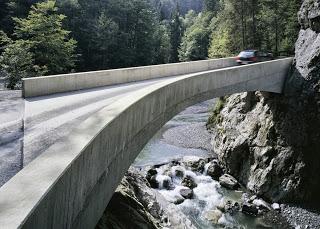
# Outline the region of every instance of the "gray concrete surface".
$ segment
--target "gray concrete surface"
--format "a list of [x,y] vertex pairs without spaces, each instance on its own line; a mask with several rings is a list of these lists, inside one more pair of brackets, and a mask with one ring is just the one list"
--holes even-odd
[[23,122],[24,106],[24,102],[21,96],[21,91],[0,90],[0,186],[1,186],[21,169],[22,165],[23,155]]
[[[183,109],[193,104],[216,97],[238,92],[259,90],[280,93],[288,70],[293,59],[289,58],[268,62],[189,74],[179,76],[156,79],[151,83],[135,89],[106,103],[102,108],[91,114],[83,121],[79,123],[61,140],[53,144],[8,182],[0,188],[0,225],[4,228],[93,228],[100,217],[123,175],[143,147],[162,125]],[[54,99],[62,99],[66,96],[57,94]],[[83,97],[80,91],[78,99]],[[39,101],[43,98],[33,98]],[[50,103],[42,102],[46,105]]]
[[66,92],[97,87],[126,83],[157,78],[184,74],[209,70],[217,69],[225,67],[235,66],[237,64],[234,60],[234,58],[223,58],[219,59],[214,59],[199,61],[177,63],[171,64],[157,65],[109,70],[58,75],[23,79],[23,93],[25,98],[29,97],[45,95],[56,93]]

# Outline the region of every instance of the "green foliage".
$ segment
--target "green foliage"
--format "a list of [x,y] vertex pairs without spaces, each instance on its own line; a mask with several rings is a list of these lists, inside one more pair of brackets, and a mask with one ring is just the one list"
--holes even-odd
[[1,74],[6,77],[6,83],[8,88],[12,89],[21,87],[21,79],[27,77],[32,77],[44,73],[46,69],[41,69],[34,64],[34,56],[30,50],[31,47],[29,43],[23,40],[20,40],[13,42],[2,32],[2,41],[6,40],[6,44],[2,54],[0,57]]
[[58,10],[55,6],[55,1],[49,1],[38,3],[32,6],[27,18],[13,18],[15,24],[13,36],[16,39],[11,39],[3,32],[0,33],[0,40],[2,48],[0,59],[2,73],[6,76],[9,88],[19,87],[21,78],[30,77],[46,74],[64,73],[70,71],[75,66],[75,56],[74,52],[76,45],[76,40],[67,38],[70,32],[62,28],[62,22],[66,16],[57,13]]
[[179,51],[179,60],[182,61],[198,60],[207,58],[208,54],[208,47],[210,30],[208,28],[211,18],[208,14],[199,14],[197,18],[195,19],[193,24],[189,27],[186,30],[182,39],[182,42]]
[[179,60],[179,52],[178,52],[180,45],[182,37],[182,22],[178,11],[176,9],[173,14],[170,23],[170,41],[171,45],[170,62],[178,62]]
[[[210,46],[209,56],[223,56],[232,54],[236,54],[240,51],[246,49],[257,49],[272,52],[276,55],[283,51],[293,54],[295,41],[299,30],[297,19],[297,13],[301,4],[301,0],[260,0],[256,1],[250,0],[224,0],[220,10],[217,16],[217,22],[213,30],[212,39]],[[224,41],[219,41],[220,38]]]
[[221,122],[221,117],[220,113],[224,107],[225,105],[226,99],[224,97],[220,97],[217,101],[213,110],[212,111],[210,116],[206,125],[208,129],[209,129],[215,126],[216,125]]
[[214,12],[218,10],[219,2],[220,1],[214,0],[204,0],[204,4],[206,12],[207,11]]
[[217,30],[213,31],[212,36],[211,34],[211,39],[209,51],[209,58],[218,58],[232,56],[234,53],[233,54],[231,49],[230,51],[231,41],[232,43],[230,35],[228,28],[223,27],[219,27]]
[[30,45],[30,50],[34,55],[35,63],[40,66],[47,69],[49,74],[65,73],[71,70],[75,65],[76,56],[74,52],[76,45],[76,40],[68,38],[70,32],[62,28],[62,21],[67,17],[57,13],[58,9],[55,5],[55,1],[49,0],[32,6],[27,18],[24,19],[14,18],[16,24],[14,34],[18,39],[27,41]]
[[92,48],[96,50],[93,60],[99,67],[103,68],[108,66],[108,63],[111,57],[110,56],[111,52],[111,48],[117,45],[116,33],[117,34],[119,30],[119,29],[118,25],[111,19],[107,18],[106,14],[103,11],[100,16],[98,18],[93,27],[93,29],[94,29],[92,34],[94,38],[92,41]]
[[189,28],[196,22],[198,14],[195,11],[191,10],[185,15],[185,17],[181,19],[183,20],[182,21],[183,29],[186,30]]
[[162,64],[169,63],[170,59],[171,46],[170,39],[170,34],[169,30],[166,25],[162,24],[161,24],[158,29],[156,34],[155,35],[156,43],[157,41],[155,48],[156,46],[155,54],[156,52],[155,59],[155,63],[160,64]]
[[68,24],[70,30],[72,30],[74,37],[78,40],[79,51],[82,55],[82,59],[79,70],[92,70],[114,68],[133,66],[147,65],[156,63],[158,47],[159,43],[157,34],[161,28],[155,11],[148,0],[120,0],[98,1],[91,1],[79,0],[77,5],[69,3],[74,9],[65,12],[72,23]]
[[0,52],[2,73],[12,78],[11,88],[18,83],[21,77],[36,76],[40,74],[52,74],[68,72],[72,70],[83,71],[145,65],[194,60],[229,56],[234,55],[244,49],[256,49],[278,53],[284,51],[288,53],[294,53],[294,45],[299,29],[297,21],[297,12],[301,4],[301,0],[101,0],[97,1],[79,0],[30,0],[26,1],[16,0],[2,0],[0,4],[0,27],[6,33],[0,32]]

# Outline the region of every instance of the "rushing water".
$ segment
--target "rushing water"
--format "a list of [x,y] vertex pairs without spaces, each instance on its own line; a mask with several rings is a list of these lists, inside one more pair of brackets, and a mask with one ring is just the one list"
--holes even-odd
[[[139,167],[166,163],[189,155],[195,155],[201,157],[206,157],[211,154],[210,149],[207,144],[211,139],[205,128],[205,123],[208,118],[208,109],[214,105],[214,99],[194,106],[187,109],[175,117],[170,121],[150,140],[136,160],[133,165]],[[215,228],[221,228],[221,224],[230,228],[273,228],[274,225],[267,225],[261,217],[254,217],[248,216],[240,212],[231,215],[227,213],[222,215],[218,222],[209,221],[210,214],[218,205],[227,200],[240,201],[243,193],[242,191],[232,191],[224,189],[219,183],[204,173],[196,173],[184,168],[187,173],[194,177],[198,185],[194,190],[194,198],[186,200],[177,206],[190,218],[196,227],[200,229]],[[179,190],[182,188],[181,183],[181,178],[174,176],[171,180],[165,173],[166,164],[158,169],[158,175],[157,179],[160,183],[159,191],[168,201],[173,202],[179,197]],[[172,190],[167,190],[163,188],[162,182],[167,179],[170,179]]]

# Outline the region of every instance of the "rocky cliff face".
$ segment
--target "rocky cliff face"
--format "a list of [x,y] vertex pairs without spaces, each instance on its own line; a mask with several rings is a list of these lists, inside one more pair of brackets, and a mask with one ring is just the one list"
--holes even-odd
[[238,179],[252,191],[272,201],[289,202],[296,202],[319,205],[320,199],[318,192],[320,188],[320,133],[320,29],[320,0],[304,0],[298,16],[301,28],[296,45],[296,53],[294,63],[284,88],[284,93],[280,95],[260,92],[236,94],[227,98],[222,109],[219,107],[220,113],[211,119],[215,124],[212,141],[214,149],[227,171]]

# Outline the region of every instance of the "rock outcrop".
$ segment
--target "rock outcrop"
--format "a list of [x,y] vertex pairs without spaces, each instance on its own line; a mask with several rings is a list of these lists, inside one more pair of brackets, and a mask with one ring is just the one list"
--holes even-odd
[[215,121],[215,127],[212,131],[213,135],[212,142],[214,150],[227,172],[235,177],[250,190],[267,199],[274,202],[298,202],[306,204],[313,204],[319,208],[320,198],[318,191],[320,187],[320,176],[316,175],[320,172],[320,0],[305,0],[298,15],[301,28],[296,45],[296,53],[293,66],[284,87],[284,93],[280,95],[262,92],[251,92],[232,95],[225,100],[223,108],[219,107],[219,118],[210,118]]
[[162,195],[150,187],[146,178],[135,168],[131,167],[125,175],[109,203],[102,217],[98,223],[95,229],[125,229],[132,228],[151,229],[166,228],[170,229],[173,228],[178,229],[191,228],[191,229],[195,228],[187,217],[172,204],[165,200]]

